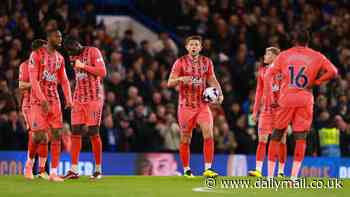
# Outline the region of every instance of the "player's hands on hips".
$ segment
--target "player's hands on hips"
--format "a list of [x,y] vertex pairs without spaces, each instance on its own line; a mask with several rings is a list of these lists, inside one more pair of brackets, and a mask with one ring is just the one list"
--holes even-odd
[[49,104],[48,101],[44,100],[46,101],[42,101],[41,104],[41,105],[43,112],[47,114],[50,110],[49,108]]
[[309,84],[306,89],[309,89],[310,91],[316,86],[320,86],[321,85],[321,81],[317,80],[312,84]]
[[83,69],[85,66],[86,65],[79,60],[76,60],[75,63],[75,67],[78,68]]
[[191,84],[192,82],[192,77],[190,76],[182,76],[184,77],[180,77],[179,80],[183,82],[185,84]]

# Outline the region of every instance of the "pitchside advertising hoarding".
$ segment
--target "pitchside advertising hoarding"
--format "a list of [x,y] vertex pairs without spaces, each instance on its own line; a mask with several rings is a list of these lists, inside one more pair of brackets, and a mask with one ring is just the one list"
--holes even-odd
[[[167,176],[174,176],[181,175],[182,169],[178,154],[166,153],[103,153],[103,173],[106,175],[144,175]],[[300,173],[300,176],[350,178],[350,158],[305,157]],[[248,171],[255,168],[255,155],[216,155],[213,168],[218,171],[220,175],[235,176],[246,176]],[[7,151],[5,152],[0,152],[0,175],[14,175],[23,174],[23,169],[27,155],[27,152],[17,151]],[[79,170],[81,175],[90,175],[93,173],[94,165],[92,153],[81,153],[79,165]],[[191,157],[191,167],[196,175],[200,175],[203,170],[203,158],[201,154],[193,154]],[[61,154],[61,161],[59,167],[59,174],[65,174],[70,168],[70,156],[66,153]],[[292,157],[289,157],[286,166],[286,175],[288,176],[291,170]],[[263,168],[263,173],[266,174],[267,168],[266,163]]]

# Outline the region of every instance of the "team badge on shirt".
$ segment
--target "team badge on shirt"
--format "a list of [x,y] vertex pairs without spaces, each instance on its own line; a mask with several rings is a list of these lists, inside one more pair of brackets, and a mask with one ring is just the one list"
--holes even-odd
[[61,63],[57,61],[55,67],[56,70],[60,69],[61,65]]
[[202,65],[201,67],[202,73],[204,73],[208,72],[208,65]]

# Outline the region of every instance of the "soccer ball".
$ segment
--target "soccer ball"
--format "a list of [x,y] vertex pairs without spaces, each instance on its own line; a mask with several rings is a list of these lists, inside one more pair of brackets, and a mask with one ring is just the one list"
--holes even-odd
[[219,92],[217,88],[213,87],[209,87],[205,89],[203,93],[203,100],[206,102],[210,103],[214,103],[218,100],[219,96]]

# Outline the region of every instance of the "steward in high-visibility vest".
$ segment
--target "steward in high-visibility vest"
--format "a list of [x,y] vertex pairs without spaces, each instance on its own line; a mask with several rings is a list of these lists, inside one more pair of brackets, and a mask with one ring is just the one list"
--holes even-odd
[[323,128],[319,130],[319,137],[320,141],[321,153],[322,156],[335,157],[340,157],[341,154],[339,140],[340,136],[340,132],[338,128],[333,127],[331,128]]

